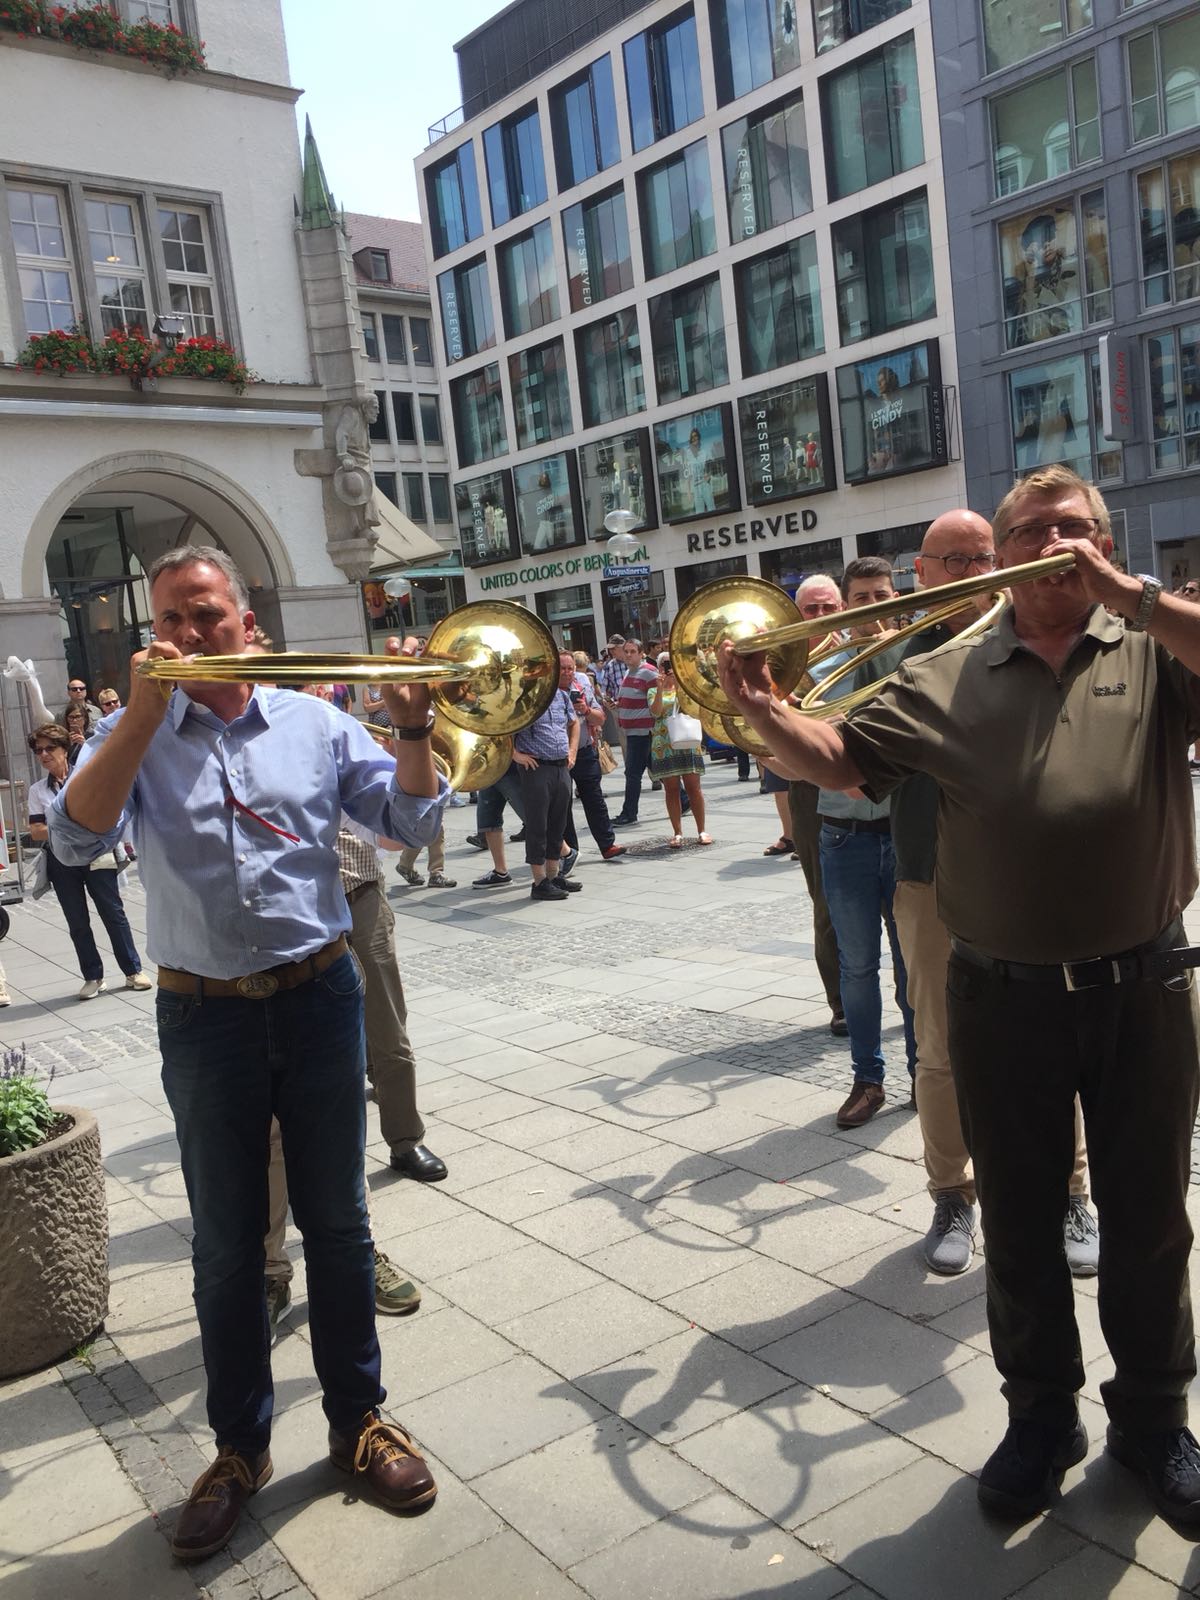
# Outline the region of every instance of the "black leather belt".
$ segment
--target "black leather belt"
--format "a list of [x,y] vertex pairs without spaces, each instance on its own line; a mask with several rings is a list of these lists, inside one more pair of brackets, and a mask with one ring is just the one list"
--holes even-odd
[[840,831],[855,833],[890,834],[890,817],[884,817],[873,819],[857,819],[834,817],[818,813],[818,819],[822,824]]
[[1200,948],[1175,943],[1182,935],[1182,925],[1178,920],[1155,939],[1121,954],[1053,964],[1028,964],[997,959],[955,938],[950,941],[953,954],[969,964],[1018,982],[1062,983],[1068,991],[1111,986],[1126,982],[1170,978],[1200,965]]

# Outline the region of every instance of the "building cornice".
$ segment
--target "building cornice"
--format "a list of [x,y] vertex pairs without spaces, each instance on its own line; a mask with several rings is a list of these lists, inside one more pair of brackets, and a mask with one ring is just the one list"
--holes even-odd
[[321,427],[324,391],[317,385],[259,383],[240,397],[226,386],[182,378],[159,378],[155,391],[135,392],[126,377],[89,374],[67,375],[33,374],[22,368],[0,367],[0,417],[105,421],[169,422],[187,425],[212,424],[235,427],[248,426],[312,430]]

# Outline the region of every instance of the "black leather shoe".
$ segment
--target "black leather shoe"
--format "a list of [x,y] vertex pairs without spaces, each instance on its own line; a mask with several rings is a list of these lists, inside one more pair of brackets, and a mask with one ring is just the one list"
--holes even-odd
[[1045,1509],[1055,1499],[1063,1472],[1083,1459],[1088,1449],[1088,1437],[1079,1419],[1066,1426],[1057,1426],[1026,1418],[1014,1418],[999,1446],[982,1469],[977,1490],[978,1500],[988,1510],[1005,1517],[1028,1518]]
[[1111,1423],[1107,1429],[1106,1448],[1118,1461],[1141,1477],[1148,1493],[1162,1516],[1173,1521],[1193,1526],[1200,1524],[1200,1447],[1189,1429],[1182,1428],[1146,1433],[1128,1433]]
[[419,1182],[433,1182],[442,1180],[449,1174],[445,1163],[422,1144],[417,1144],[407,1151],[400,1154],[392,1154],[390,1158],[390,1167]]
[[568,893],[574,893],[582,891],[583,885],[573,879],[565,878],[560,870],[560,872],[553,881],[557,884],[559,888]]
[[843,1012],[837,1011],[832,1013],[829,1026],[831,1034],[836,1037],[848,1037],[850,1032]]

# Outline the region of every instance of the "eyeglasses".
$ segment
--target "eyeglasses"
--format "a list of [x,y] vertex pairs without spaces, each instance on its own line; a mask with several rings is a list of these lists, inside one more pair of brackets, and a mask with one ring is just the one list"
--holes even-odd
[[86,693],[86,686],[83,684],[69,684],[69,692],[74,693]]
[[838,612],[842,609],[839,603],[832,601],[811,602],[800,605],[801,614],[805,616],[821,616]]
[[50,745],[44,745],[40,746],[35,746],[35,754],[39,756],[44,756],[49,754],[59,747]]
[[1093,517],[1077,517],[1054,521],[1020,523],[1008,529],[1005,542],[1011,541],[1028,548],[1042,548],[1050,532],[1057,532],[1061,538],[1089,538],[1099,525],[1098,519]]
[[950,575],[954,577],[964,576],[974,567],[982,571],[989,571],[995,569],[996,559],[994,552],[983,552],[975,554],[960,552],[950,552],[944,555],[926,553],[921,556],[923,561],[936,561],[942,564]]
[[1181,589],[1180,593],[1185,596],[1200,596],[1200,587],[1193,585],[1186,585]]

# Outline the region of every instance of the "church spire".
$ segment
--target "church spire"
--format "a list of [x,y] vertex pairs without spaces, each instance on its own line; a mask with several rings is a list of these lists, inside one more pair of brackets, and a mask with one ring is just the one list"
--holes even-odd
[[336,205],[328,186],[310,120],[306,117],[303,157],[302,195],[300,209],[302,230],[311,231],[334,226],[336,222]]

